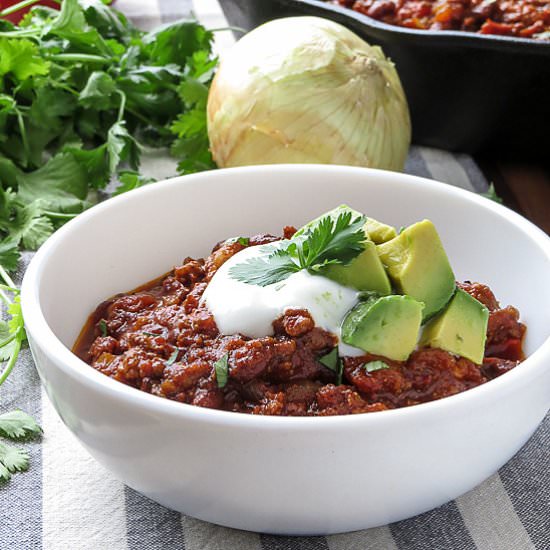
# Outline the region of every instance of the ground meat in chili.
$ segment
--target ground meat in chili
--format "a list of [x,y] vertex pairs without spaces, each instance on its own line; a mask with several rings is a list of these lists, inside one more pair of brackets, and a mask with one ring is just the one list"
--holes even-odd
[[386,23],[415,29],[452,30],[475,32],[483,34],[514,36],[526,38],[550,39],[550,1],[546,0],[332,0],[330,2],[349,8]]
[[[90,318],[75,347],[75,353],[97,370],[114,379],[154,395],[198,406],[259,415],[320,416],[373,412],[427,402],[461,392],[484,383],[514,368],[523,358],[521,347],[525,327],[519,322],[517,309],[510,307],[501,308],[490,289],[479,283],[459,283],[460,287],[486,305],[490,312],[485,362],[480,366],[439,349],[423,348],[417,350],[403,363],[371,355],[343,358],[343,383],[338,386],[335,373],[317,360],[337,345],[337,337],[317,327],[307,310],[290,309],[273,323],[274,335],[260,338],[248,338],[241,335],[221,335],[211,314],[200,302],[200,297],[216,270],[233,255],[245,247],[273,242],[279,238],[268,235],[260,235],[245,239],[219,243],[206,259],[188,259],[165,276],[128,294],[119,295],[101,304]],[[228,382],[223,388],[218,387],[214,364],[224,356],[228,357]],[[389,368],[368,372],[363,365],[377,359],[383,360]],[[284,229],[284,238],[291,237],[295,229],[288,227]]]

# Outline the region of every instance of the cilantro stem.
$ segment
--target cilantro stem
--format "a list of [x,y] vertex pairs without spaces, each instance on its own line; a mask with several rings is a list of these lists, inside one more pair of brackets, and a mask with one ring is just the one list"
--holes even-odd
[[83,62],[95,62],[105,64],[109,63],[113,60],[104,57],[90,54],[77,53],[65,53],[61,54],[55,54],[48,57],[55,61]]
[[15,284],[7,272],[0,263],[0,278],[2,278],[7,285],[0,285],[0,299],[7,305],[5,306],[10,306],[12,302],[6,295],[3,290],[4,289],[8,290],[15,293],[19,293],[19,289],[16,288]]
[[[79,92],[71,87],[64,84],[56,81],[54,84],[56,88],[58,88],[66,91],[72,94],[72,95],[79,96]],[[54,63],[55,66],[59,68],[64,69],[60,64]]]
[[8,7],[1,11],[0,12],[0,17],[3,17],[9,15],[34,4],[38,3],[41,0],[23,0],[23,1]]
[[30,151],[27,136],[26,130],[23,118],[21,111],[16,107],[15,110],[18,122],[19,129],[21,134],[21,138],[26,157],[26,162],[30,155]]
[[15,335],[16,343],[13,349],[12,355],[11,355],[6,367],[0,376],[0,385],[2,385],[7,378],[11,372],[15,364],[21,348],[22,340],[20,334],[20,328]]
[[126,103],[126,94],[120,90],[116,90],[116,92],[120,95],[121,99],[121,100],[118,113],[117,123],[122,121],[124,115]]
[[[134,116],[142,122],[146,124],[152,126],[156,125],[149,119],[133,109],[125,105],[124,107],[125,111],[126,111]],[[70,93],[75,96],[79,96],[80,95],[78,91],[68,86],[61,83],[57,82],[56,87],[64,90]],[[60,65],[56,64],[56,66],[62,68]]]
[[14,289],[18,292],[19,292],[14,282],[9,275],[2,265],[0,265],[0,276],[9,287],[13,287],[11,288]]
[[15,287],[9,286],[4,284],[0,284],[0,289],[6,290],[10,292],[17,293],[19,293],[19,289]]
[[51,218],[58,219],[65,219],[69,220],[72,219],[78,215],[77,213],[64,213],[45,210],[44,209],[43,214]]

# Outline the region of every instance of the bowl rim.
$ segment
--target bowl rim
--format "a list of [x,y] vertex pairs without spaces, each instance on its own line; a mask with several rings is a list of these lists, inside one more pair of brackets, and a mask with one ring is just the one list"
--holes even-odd
[[294,8],[305,8],[314,12],[316,10],[337,16],[338,19],[355,21],[363,24],[364,26],[380,33],[395,34],[407,39],[424,41],[428,43],[449,44],[470,47],[485,47],[498,50],[502,49],[529,50],[533,53],[550,55],[550,41],[512,36],[476,33],[471,31],[416,29],[388,24],[356,11],[351,8],[330,4],[322,0],[270,0],[277,4]]
[[361,414],[328,416],[324,417],[262,416],[205,408],[156,396],[132,387],[110,378],[92,368],[64,345],[49,326],[42,311],[40,303],[39,283],[43,272],[48,263],[51,252],[72,233],[73,229],[88,223],[97,215],[124,202],[130,197],[155,194],[172,185],[193,185],[197,182],[214,178],[222,178],[229,173],[250,177],[259,176],[265,171],[286,174],[290,171],[305,174],[321,170],[341,175],[361,172],[374,178],[407,180],[428,190],[432,189],[473,202],[496,213],[515,226],[536,243],[550,261],[550,237],[532,223],[517,213],[504,206],[477,194],[451,185],[409,174],[359,167],[328,165],[283,164],[279,165],[262,165],[221,169],[171,178],[116,196],[96,205],[70,221],[54,233],[40,248],[32,259],[25,273],[21,287],[21,303],[25,325],[30,337],[64,375],[76,379],[93,391],[99,391],[123,401],[128,405],[142,407],[144,411],[178,417],[200,422],[254,429],[309,429],[314,426],[318,429],[330,429],[365,422],[375,424],[404,416],[410,417],[429,415],[448,407],[456,407],[513,386],[516,379],[528,376],[535,370],[543,368],[543,357],[550,358],[550,336],[516,368],[489,382],[463,392],[433,401],[396,409]]

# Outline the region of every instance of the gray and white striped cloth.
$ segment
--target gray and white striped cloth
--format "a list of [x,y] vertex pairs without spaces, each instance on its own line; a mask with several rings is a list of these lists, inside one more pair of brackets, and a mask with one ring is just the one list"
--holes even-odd
[[[433,511],[391,525],[343,535],[300,538],[274,536],[238,531],[206,523],[164,508],[118,482],[86,453],[62,423],[42,390],[30,354],[26,349],[9,379],[0,389],[0,412],[18,407],[34,415],[45,429],[42,442],[26,444],[31,456],[31,469],[24,474],[15,475],[11,481],[0,488],[0,550],[154,550],[158,549],[213,550],[230,549],[245,550],[505,550],[550,549],[550,415],[521,451],[496,474],[471,492]],[[487,182],[471,157],[423,148],[412,148],[406,168],[408,172],[479,192],[487,189]],[[117,0],[117,6],[145,29],[189,13],[190,0]],[[224,26],[217,0],[195,0],[194,11],[211,28]],[[145,167],[148,172],[162,176],[173,170],[173,163],[151,159]],[[31,255],[26,253],[18,279],[18,283]],[[216,44],[222,50],[230,39],[225,35]]]

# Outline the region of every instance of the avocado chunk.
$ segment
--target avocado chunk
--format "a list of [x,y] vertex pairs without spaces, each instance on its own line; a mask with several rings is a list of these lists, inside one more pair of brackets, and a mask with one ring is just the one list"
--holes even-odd
[[479,365],[483,362],[489,313],[488,309],[480,302],[462,289],[458,289],[447,307],[440,315],[430,321],[425,327],[420,341],[420,345],[443,349],[449,352],[466,358]]
[[406,228],[396,237],[385,243],[377,245],[379,255],[398,293],[408,295],[424,303],[423,321],[425,322],[442,310],[449,301],[455,290],[455,278],[447,256],[437,232],[432,222],[428,220],[423,220]]
[[376,244],[381,244],[386,242],[396,237],[397,236],[397,232],[395,228],[391,226],[378,221],[372,218],[367,218],[364,228],[365,232],[372,241]]
[[377,252],[376,245],[371,241],[366,241],[364,251],[347,265],[330,265],[320,271],[320,274],[345,286],[351,287],[361,291],[372,291],[382,295],[391,294],[392,290],[391,283]]
[[[392,290],[390,280],[378,255],[375,243],[370,240],[365,241],[365,250],[355,258],[348,265],[329,265],[318,273],[345,286],[362,291],[372,291],[382,295],[390,294]],[[341,205],[336,208],[322,215],[298,230],[296,236],[302,234],[315,223],[328,215],[335,221],[341,213],[352,212],[352,220],[363,215],[345,205]],[[378,234],[386,233],[393,228],[384,225],[379,222],[374,222],[379,225]],[[369,223],[370,219],[365,225],[365,228]],[[367,239],[369,234],[365,231]]]
[[373,295],[353,308],[344,319],[341,331],[343,342],[373,354],[382,356],[392,360],[405,361],[415,348],[422,319],[423,304],[409,296],[392,295],[380,297]]

